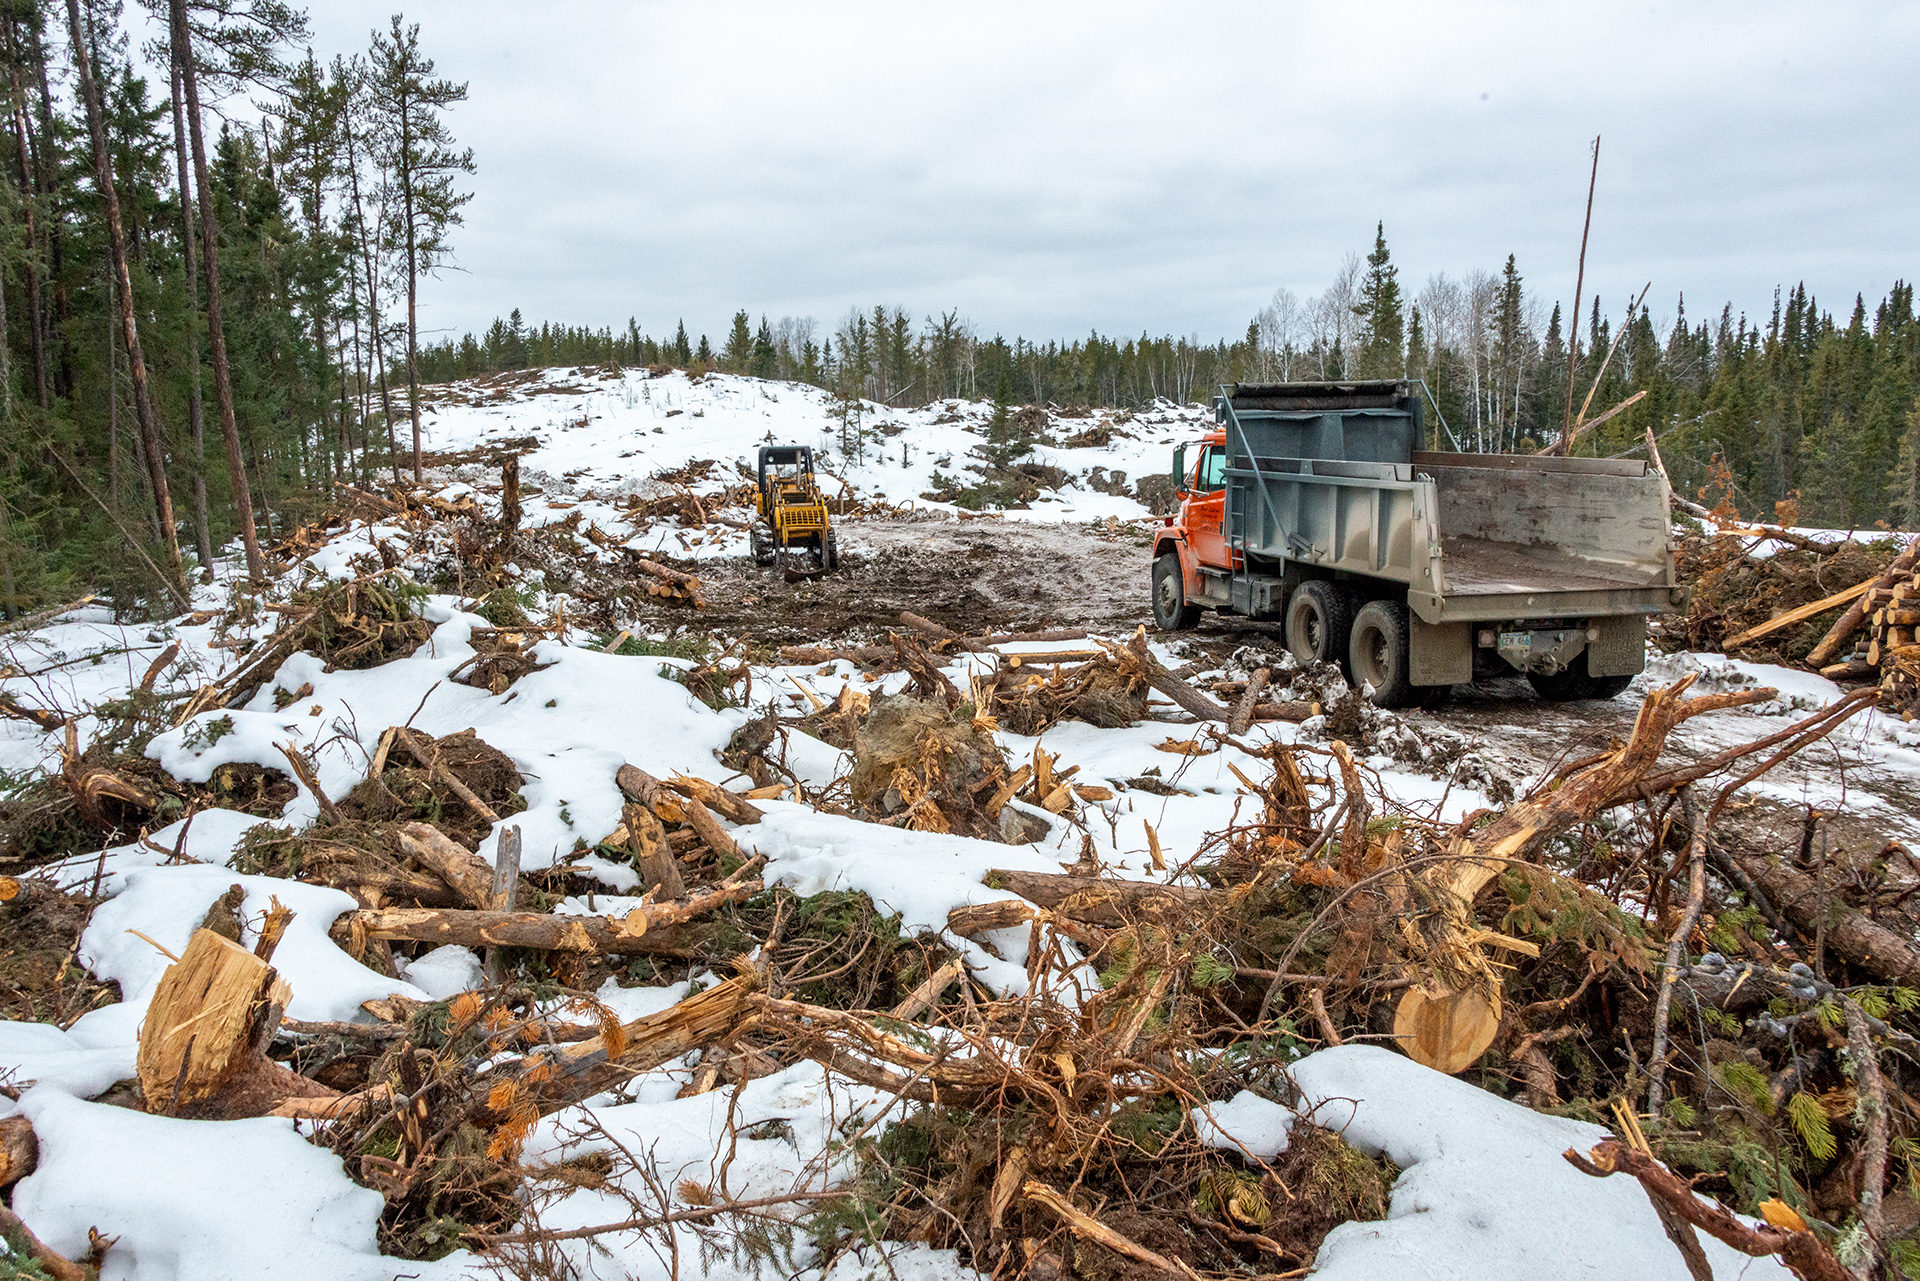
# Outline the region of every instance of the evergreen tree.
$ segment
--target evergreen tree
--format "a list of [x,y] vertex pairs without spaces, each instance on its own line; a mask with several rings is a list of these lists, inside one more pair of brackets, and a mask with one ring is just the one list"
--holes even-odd
[[753,338],[748,313],[743,308],[735,313],[729,334],[720,356],[720,367],[730,372],[743,373],[748,371],[752,357]]
[[455,150],[444,117],[445,110],[467,98],[467,84],[432,78],[436,65],[419,50],[417,23],[403,27],[401,15],[395,14],[388,35],[373,34],[368,84],[382,122],[383,158],[399,190],[389,225],[389,250],[404,252],[407,305],[406,348],[415,481],[423,479],[418,362],[417,280],[420,273],[432,274],[451,252],[447,233],[464,221],[460,210],[472,197],[455,189],[456,175],[474,172],[472,149]]
[[777,375],[777,354],[767,319],[763,316],[753,340],[749,363],[751,375],[759,378],[772,379]]
[[1384,222],[1377,225],[1375,246],[1366,259],[1367,271],[1361,286],[1360,301],[1353,309],[1364,325],[1364,338],[1356,359],[1356,375],[1362,378],[1402,377],[1405,371],[1403,311],[1396,269],[1390,262],[1390,254],[1384,238]]

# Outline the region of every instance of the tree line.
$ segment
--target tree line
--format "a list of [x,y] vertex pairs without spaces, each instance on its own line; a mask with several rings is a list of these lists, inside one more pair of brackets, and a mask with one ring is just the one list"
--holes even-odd
[[1576,435],[1576,456],[1646,457],[1649,430],[1678,490],[1712,488],[1750,515],[1845,527],[1920,523],[1920,339],[1911,284],[1897,280],[1871,311],[1859,295],[1842,324],[1801,286],[1781,291],[1764,322],[1722,306],[1717,316],[1695,320],[1678,294],[1671,320],[1656,321],[1643,295],[1606,304],[1592,295],[1577,325],[1528,289],[1513,255],[1498,272],[1432,276],[1414,293],[1404,291],[1381,225],[1370,253],[1349,255],[1326,290],[1307,299],[1281,288],[1236,341],[1174,336],[1037,341],[984,336],[954,310],[914,320],[901,308],[854,309],[829,333],[810,317],[753,318],[741,309],[717,351],[704,334],[691,344],[683,321],[669,339],[647,335],[634,318],[622,329],[525,324],[518,310],[486,331],[422,349],[423,376],[439,381],[530,367],[608,363],[716,370],[809,383],[836,393],[902,407],[954,398],[1112,408],[1204,398],[1224,383],[1407,377],[1423,381],[1433,446],[1479,452],[1534,452],[1629,400],[1628,408]]
[[264,572],[263,544],[318,509],[334,482],[419,469],[418,279],[444,263],[467,197],[458,187],[473,158],[454,144],[445,116],[467,87],[438,77],[413,25],[398,15],[360,51],[321,62],[310,47],[306,14],[278,0],[150,0],[130,14],[118,0],[0,0],[0,45],[8,136],[0,139],[0,605],[8,616],[91,587],[121,600],[187,601],[192,582],[237,537],[250,575]]

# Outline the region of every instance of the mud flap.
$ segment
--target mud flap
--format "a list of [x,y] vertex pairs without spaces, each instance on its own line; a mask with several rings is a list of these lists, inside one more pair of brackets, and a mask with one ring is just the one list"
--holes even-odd
[[1415,686],[1443,686],[1471,682],[1473,678],[1473,624],[1469,622],[1430,624],[1409,611],[1409,681]]
[[1645,616],[1636,614],[1597,618],[1590,625],[1599,631],[1599,636],[1587,644],[1587,672],[1593,676],[1627,676],[1639,674],[1644,669],[1646,640]]

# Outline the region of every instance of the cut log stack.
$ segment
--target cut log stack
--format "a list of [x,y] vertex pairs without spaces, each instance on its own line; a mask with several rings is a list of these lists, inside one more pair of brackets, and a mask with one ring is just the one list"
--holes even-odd
[[633,554],[629,551],[632,568],[645,580],[642,585],[649,596],[664,601],[686,601],[698,609],[705,606],[700,579],[696,576]]
[[[1879,707],[1899,712],[1910,722],[1920,713],[1920,540],[1915,540],[1878,575],[1832,595],[1778,615],[1767,622],[1724,638],[1722,649],[1730,654],[1757,640],[1845,604],[1845,610],[1805,660],[1823,676],[1837,680],[1877,680],[1884,691]],[[1844,660],[1832,661],[1851,640],[1855,648]]]

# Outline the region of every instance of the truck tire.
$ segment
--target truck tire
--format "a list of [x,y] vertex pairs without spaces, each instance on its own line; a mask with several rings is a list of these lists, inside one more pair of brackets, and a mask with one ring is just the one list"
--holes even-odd
[[1348,644],[1352,618],[1351,605],[1345,594],[1331,581],[1311,579],[1295,589],[1287,605],[1284,630],[1288,648],[1303,666],[1315,662],[1338,662],[1344,667],[1348,660]]
[[1184,578],[1178,555],[1168,552],[1155,560],[1152,575],[1152,612],[1156,627],[1163,631],[1186,631],[1197,625],[1201,614],[1201,607],[1187,604],[1184,592]]
[[1408,613],[1404,604],[1388,600],[1376,600],[1363,605],[1352,620],[1349,644],[1349,668],[1353,683],[1362,690],[1371,687],[1371,701],[1377,706],[1388,709],[1407,707],[1415,701],[1415,691],[1408,679],[1410,659]]
[[1587,669],[1587,652],[1582,650],[1567,668],[1551,676],[1528,672],[1528,681],[1542,698],[1558,702],[1611,699],[1625,691],[1633,679],[1631,675],[1591,676]]

